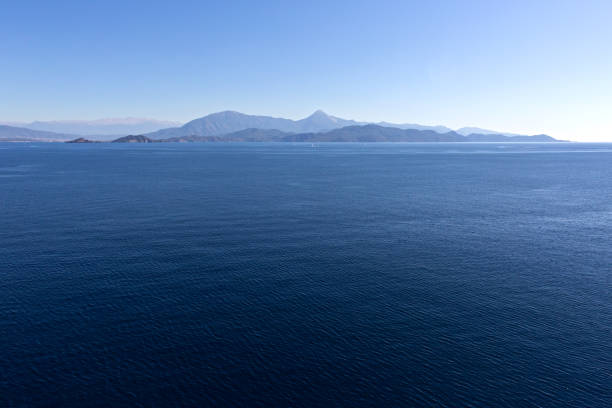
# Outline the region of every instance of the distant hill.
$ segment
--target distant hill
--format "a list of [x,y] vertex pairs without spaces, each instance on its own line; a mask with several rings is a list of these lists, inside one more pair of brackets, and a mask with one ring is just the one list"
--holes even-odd
[[378,122],[377,125],[387,127],[393,127],[403,129],[429,130],[432,130],[439,133],[447,133],[453,130],[449,128],[444,126],[431,126],[415,124],[396,124],[388,122]]
[[349,126],[320,133],[312,133],[289,135],[284,138],[284,141],[307,142],[463,142],[467,141],[465,137],[454,132],[438,133],[432,130],[402,129],[390,127],[385,127],[371,124],[362,126]]
[[81,137],[76,139],[67,141],[65,143],[75,144],[88,143],[102,143],[99,141],[95,141],[89,140]]
[[151,143],[155,141],[143,135],[129,135],[117,139],[112,141],[112,143]]
[[264,116],[260,116],[246,115],[238,112],[230,111],[224,111],[193,120],[180,127],[170,128],[147,134],[150,139],[167,139],[176,137],[193,136],[216,136],[230,133],[249,128],[270,129],[276,129],[286,131],[292,129],[294,122],[288,119],[276,118]]
[[38,121],[27,123],[14,124],[17,126],[28,129],[53,132],[57,133],[90,136],[99,136],[107,139],[113,136],[120,136],[128,134],[141,134],[153,132],[163,128],[180,125],[178,122],[156,120],[152,119],[132,118],[108,118],[110,119],[85,120]]
[[518,135],[510,136],[502,134],[470,134],[465,137],[471,142],[522,142],[520,143],[529,142],[558,142],[561,140],[557,140],[547,135],[536,135],[532,136]]
[[169,142],[222,142],[226,141],[239,142],[259,142],[280,141],[284,141],[283,139],[292,133],[284,132],[274,129],[259,129],[249,128],[223,135],[213,136],[197,136],[195,135],[169,138],[167,139],[161,139],[158,141]]
[[56,133],[52,132],[34,130],[25,128],[4,125],[0,125],[0,141],[63,141],[75,138],[78,135]]
[[491,135],[517,136],[521,136],[518,134],[496,131],[475,127],[464,127],[455,131],[458,133],[465,136],[472,134]]

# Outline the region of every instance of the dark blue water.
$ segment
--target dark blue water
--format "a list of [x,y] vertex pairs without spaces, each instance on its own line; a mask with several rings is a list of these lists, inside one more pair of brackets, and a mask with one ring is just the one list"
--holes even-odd
[[612,145],[562,144],[504,144],[188,144],[122,145],[0,144],[0,406],[237,406],[612,407]]

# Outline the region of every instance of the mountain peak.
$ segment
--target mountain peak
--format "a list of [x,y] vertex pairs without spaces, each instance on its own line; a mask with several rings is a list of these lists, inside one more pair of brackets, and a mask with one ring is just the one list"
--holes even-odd
[[224,110],[226,111],[221,111],[212,113],[197,119],[220,117],[234,117],[249,116],[243,113],[231,110]]
[[318,109],[309,116],[308,118],[324,117],[326,118],[330,117],[329,115],[322,110],[320,109]]

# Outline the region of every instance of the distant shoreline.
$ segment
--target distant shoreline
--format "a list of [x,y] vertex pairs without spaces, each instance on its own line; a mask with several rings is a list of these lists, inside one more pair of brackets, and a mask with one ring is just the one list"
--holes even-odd
[[[204,136],[198,135],[182,136],[156,139],[143,135],[130,135],[111,140],[106,143],[164,143],[217,142],[278,142],[285,143],[289,142],[320,143],[331,142],[335,143],[350,142],[364,143],[379,142],[408,142],[427,143],[450,142],[462,143],[477,142],[516,142],[520,143],[531,142],[549,143],[554,142],[564,142],[546,135],[524,136],[510,136],[498,134],[478,134],[462,135],[452,131],[444,133],[438,133],[431,130],[403,129],[387,127],[376,125],[365,125],[363,126],[348,126],[323,132],[311,133],[294,133],[284,132],[274,129],[264,129],[250,128],[218,136]],[[103,143],[101,142],[80,137],[65,143]]]
[[[249,115],[233,111],[217,112],[188,122],[181,126],[160,129],[152,132],[137,130],[109,134],[72,132],[74,128],[60,122],[52,124],[37,123],[38,129],[0,125],[0,140],[21,141],[57,141],[73,143],[113,142],[120,143],[189,142],[305,142],[310,143],[333,142],[551,142],[560,141],[544,134],[530,135],[500,132],[474,127],[466,127],[454,130],[444,126],[434,126],[405,123],[374,122],[360,122],[329,115],[320,110],[307,117],[299,120],[263,116]],[[100,130],[94,126],[89,128]],[[56,133],[60,129],[64,133]]]

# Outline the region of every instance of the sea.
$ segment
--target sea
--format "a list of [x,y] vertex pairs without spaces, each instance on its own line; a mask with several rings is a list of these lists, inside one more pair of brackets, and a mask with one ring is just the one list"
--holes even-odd
[[612,407],[612,144],[548,143],[431,143],[237,143],[111,144],[1,143],[0,148],[0,406],[5,407],[513,407]]

